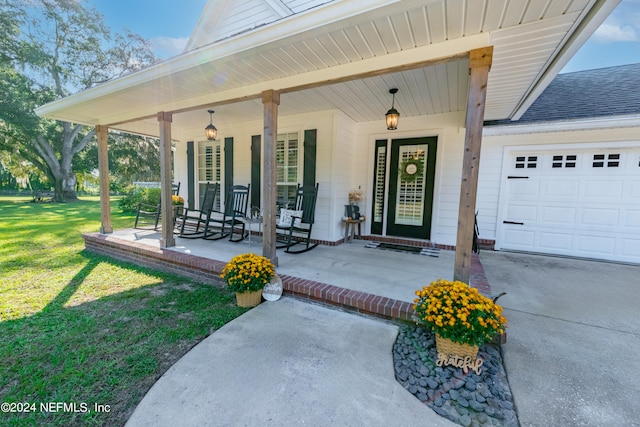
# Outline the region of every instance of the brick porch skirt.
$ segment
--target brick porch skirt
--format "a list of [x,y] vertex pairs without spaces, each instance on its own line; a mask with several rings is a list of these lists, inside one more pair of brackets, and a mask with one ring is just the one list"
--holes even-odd
[[[86,250],[127,262],[222,287],[224,283],[219,276],[226,263],[224,262],[187,254],[134,242],[99,233],[88,233],[83,235]],[[344,310],[400,322],[412,322],[414,311],[411,303],[314,281],[286,275],[280,275],[283,282],[283,293],[298,298],[337,307]],[[491,296],[491,290],[477,254],[473,254],[472,258],[470,282],[486,296]]]

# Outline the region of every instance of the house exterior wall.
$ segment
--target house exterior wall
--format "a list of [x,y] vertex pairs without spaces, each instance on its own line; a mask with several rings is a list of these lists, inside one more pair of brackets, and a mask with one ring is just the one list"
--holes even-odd
[[[336,111],[325,111],[311,114],[304,114],[282,117],[278,117],[278,133],[286,133],[297,132],[299,136],[299,148],[302,152],[304,130],[317,129],[316,180],[319,184],[319,191],[316,209],[316,215],[313,233],[313,238],[325,241],[335,241],[337,229],[332,223],[330,213],[335,205],[334,196],[336,189],[334,171],[340,169],[333,163],[337,131],[336,124]],[[224,138],[233,137],[233,152],[234,184],[246,185],[251,179],[251,136],[263,134],[263,122],[259,120],[234,123],[219,129],[217,140],[224,142]],[[188,193],[187,186],[188,181],[187,168],[187,140],[176,142],[175,180],[183,182],[181,192],[185,198]],[[198,142],[204,140],[202,135],[193,135],[193,140],[197,150]],[[300,157],[300,170],[302,171],[302,157]],[[195,196],[198,197],[198,190],[196,185]],[[298,175],[302,183],[302,172]]]
[[640,127],[608,128],[578,130],[550,131],[552,127],[540,125],[540,132],[517,134],[517,126],[496,128],[485,128],[482,144],[479,173],[479,186],[477,200],[478,222],[481,239],[496,240],[498,223],[502,220],[499,216],[501,199],[500,192],[503,181],[503,164],[505,151],[513,147],[524,146],[547,146],[551,149],[562,144],[571,144],[578,148],[593,146],[611,147],[632,145],[640,146]]
[[[361,232],[365,235],[370,234],[370,215],[372,207],[374,151],[375,141],[381,139],[395,139],[437,136],[438,140],[431,238],[433,242],[445,245],[454,245],[456,240],[457,220],[462,159],[462,148],[464,144],[464,113],[454,113],[422,117],[402,118],[399,130],[387,132],[383,118],[376,122],[356,123],[340,111],[334,110],[306,114],[278,117],[278,133],[299,132],[301,148],[304,130],[317,129],[316,180],[319,184],[319,191],[313,235],[314,239],[327,242],[338,242],[345,236],[342,218],[350,190],[361,189],[365,198],[360,204],[361,212],[368,217]],[[260,120],[233,124],[219,130],[218,139],[222,141],[227,137],[234,137],[234,184],[250,183],[251,136],[263,133],[263,124]],[[184,183],[181,192],[185,198],[188,193],[186,141],[176,143],[175,163],[175,180]],[[198,138],[193,138],[197,148]]]

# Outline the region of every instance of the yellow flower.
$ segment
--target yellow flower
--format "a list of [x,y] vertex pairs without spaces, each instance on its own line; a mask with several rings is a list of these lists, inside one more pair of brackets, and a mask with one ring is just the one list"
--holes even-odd
[[416,291],[413,307],[419,323],[445,337],[457,342],[478,345],[493,338],[495,334],[503,333],[508,321],[502,315],[502,308],[489,299],[480,294],[478,290],[458,281],[452,282],[440,279]]
[[250,291],[261,289],[265,284],[269,283],[275,274],[275,269],[271,261],[264,257],[253,254],[242,254],[233,258],[225,265],[220,276],[225,280],[231,290],[238,292]]

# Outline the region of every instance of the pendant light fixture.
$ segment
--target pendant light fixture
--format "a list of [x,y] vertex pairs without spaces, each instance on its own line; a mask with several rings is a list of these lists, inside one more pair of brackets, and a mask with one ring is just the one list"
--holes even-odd
[[394,108],[395,100],[395,94],[399,91],[396,87],[389,90],[393,97],[391,109],[386,113],[386,124],[388,130],[393,130],[397,129],[400,113]]
[[214,112],[214,110],[208,110],[208,111],[210,115],[210,123],[209,125],[205,127],[205,133],[207,140],[213,141],[216,139],[217,135],[217,128],[213,125],[212,120],[212,116]]

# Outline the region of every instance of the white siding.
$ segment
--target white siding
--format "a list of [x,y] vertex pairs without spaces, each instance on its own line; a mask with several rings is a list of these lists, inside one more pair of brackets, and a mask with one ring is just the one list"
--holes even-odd
[[[335,194],[333,172],[333,147],[335,139],[334,112],[329,111],[310,114],[304,114],[282,117],[278,118],[278,133],[298,132],[300,136],[300,149],[302,149],[304,130],[317,129],[317,145],[316,180],[319,184],[319,192],[316,210],[316,218],[312,237],[321,240],[336,240],[335,221],[332,216]],[[245,185],[250,182],[251,174],[251,136],[263,134],[263,123],[260,119],[253,121],[233,123],[219,129],[218,139],[222,141],[227,137],[234,137],[234,183]],[[186,160],[186,142],[177,143],[175,176],[182,184],[181,193],[188,194],[187,183],[188,182]],[[199,136],[194,138],[186,138],[198,141],[203,139]],[[303,177],[300,173],[300,182]]]

